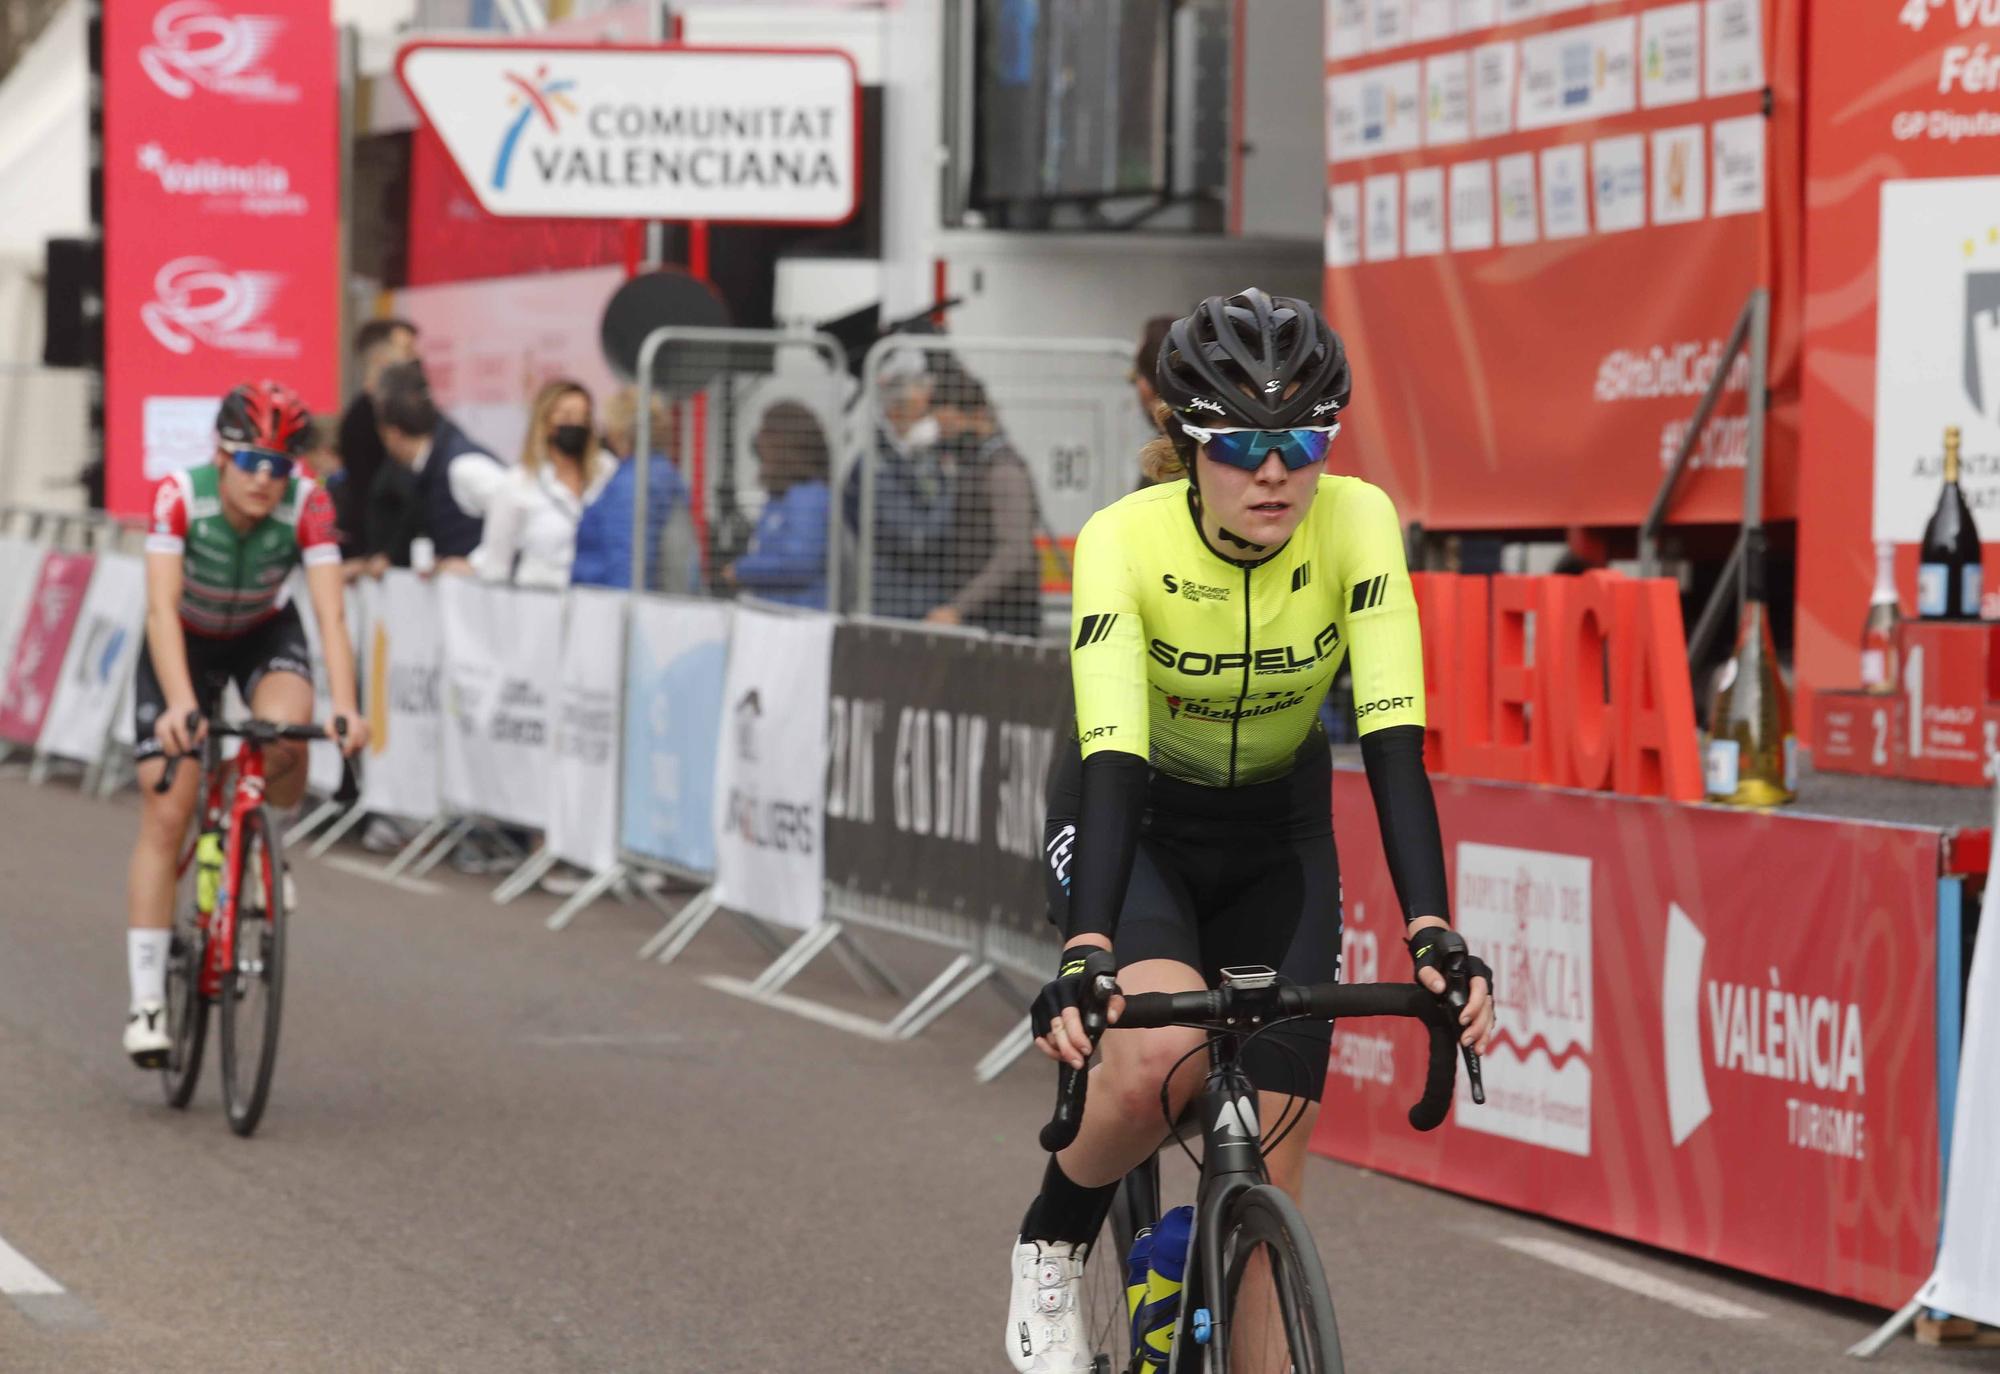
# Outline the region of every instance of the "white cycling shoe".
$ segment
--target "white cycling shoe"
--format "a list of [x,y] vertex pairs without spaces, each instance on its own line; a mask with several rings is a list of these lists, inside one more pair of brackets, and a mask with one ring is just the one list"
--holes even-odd
[[166,1064],[171,1044],[167,1028],[166,1008],[163,1001],[143,1001],[133,1005],[129,1012],[123,1039],[124,1048],[136,1066],[143,1069],[160,1068]]
[[1020,1374],[1090,1374],[1094,1352],[1089,1349],[1080,1304],[1083,1266],[1088,1247],[1062,1242],[1025,1240],[1013,1247],[1011,1259],[1012,1286],[1005,1340],[1012,1368]]

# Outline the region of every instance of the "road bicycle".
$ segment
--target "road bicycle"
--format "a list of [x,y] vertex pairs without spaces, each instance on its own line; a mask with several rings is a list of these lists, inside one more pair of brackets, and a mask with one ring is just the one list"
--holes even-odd
[[[201,803],[179,864],[179,888],[167,965],[167,1017],[170,1045],[161,1078],[168,1105],[183,1110],[192,1098],[201,1071],[210,1005],[218,1006],[223,1100],[230,1130],[245,1138],[254,1132],[267,1106],[276,1060],[283,999],[287,920],[281,829],[265,799],[264,749],[275,741],[329,739],[323,727],[253,720],[237,725],[213,724],[199,752]],[[169,791],[179,764],[197,753],[170,756],[155,792]],[[228,738],[240,742],[233,756],[225,758],[222,744]],[[203,857],[204,840],[221,852]]]
[[[1305,1106],[1285,1112],[1266,1135],[1259,1126],[1256,1092],[1239,1064],[1242,1046],[1291,1020],[1384,1016],[1419,1018],[1430,1031],[1424,1094],[1407,1115],[1416,1130],[1432,1130],[1444,1121],[1452,1100],[1466,975],[1462,963],[1446,970],[1450,990],[1441,998],[1416,984],[1290,985],[1262,966],[1223,969],[1220,987],[1197,992],[1127,994],[1118,1030],[1183,1026],[1204,1030],[1209,1066],[1204,1088],[1190,1106],[1203,1140],[1186,1269],[1167,1367],[1168,1374],[1277,1374],[1340,1374],[1343,1367],[1334,1309],[1320,1257],[1304,1219],[1287,1193],[1269,1182],[1263,1155],[1303,1119]],[[1135,1345],[1127,1303],[1125,1263],[1136,1236],[1161,1218],[1158,1154],[1123,1179],[1084,1271],[1082,1307],[1096,1374],[1136,1374],[1146,1357]],[[1089,1072],[1062,1067],[1055,1113],[1041,1132],[1040,1145],[1052,1153],[1068,1147],[1081,1125]],[[1257,1325],[1234,1320],[1247,1284],[1268,1288],[1275,1298],[1275,1319]],[[1110,978],[1099,978],[1084,1026],[1094,1044],[1105,1025],[1103,1008],[1116,989]],[[1464,1055],[1474,1102],[1484,1101],[1479,1058],[1469,1048]],[[1180,1138],[1169,1119],[1169,1138]]]

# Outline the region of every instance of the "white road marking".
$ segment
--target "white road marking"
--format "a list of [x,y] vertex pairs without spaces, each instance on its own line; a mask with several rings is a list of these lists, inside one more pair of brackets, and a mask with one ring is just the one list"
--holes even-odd
[[1511,1250],[1711,1319],[1724,1320],[1760,1319],[1766,1314],[1737,1303],[1616,1262],[1580,1248],[1556,1240],[1534,1237],[1499,1237],[1498,1243]]
[[719,975],[708,975],[699,980],[708,987],[785,1011],[830,1027],[876,1041],[891,1042],[897,1039],[882,1022],[783,993],[757,993],[750,981]]
[[14,1296],[63,1294],[66,1290],[52,1278],[0,1238],[0,1294]]
[[346,855],[330,855],[318,861],[324,865],[348,873],[387,883],[401,890],[424,896],[439,896],[445,891],[444,887],[429,880],[400,875],[392,879],[384,876],[381,864]]

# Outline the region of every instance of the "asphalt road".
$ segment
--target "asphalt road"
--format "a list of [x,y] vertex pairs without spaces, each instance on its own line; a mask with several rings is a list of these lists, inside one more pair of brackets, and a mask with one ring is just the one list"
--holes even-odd
[[[272,1107],[252,1142],[228,1134],[211,1080],[185,1115],[163,1106],[155,1076],[128,1068],[117,1045],[125,999],[122,886],[135,803],[87,803],[61,782],[35,790],[14,770],[0,781],[0,1292],[0,1372],[451,1371],[1003,1371],[1004,1250],[1041,1166],[1032,1139],[1048,1101],[1048,1073],[1024,1062],[991,1087],[974,1084],[969,1068],[1012,1020],[997,998],[974,998],[914,1043],[885,1045],[739,1000],[703,983],[705,974],[751,975],[763,959],[740,932],[715,926],[671,969],[632,957],[657,920],[642,908],[602,904],[560,936],[542,929],[551,898],[493,907],[484,884],[441,871],[436,891],[419,894],[302,858],[283,1047]],[[1884,1315],[1317,1160],[1310,1166],[1307,1209],[1329,1268],[1352,1370],[1825,1371]],[[1876,1363],[1886,1369],[2000,1370],[2000,1352],[1936,1352],[1903,1339]],[[797,989],[882,1016],[829,960]]]

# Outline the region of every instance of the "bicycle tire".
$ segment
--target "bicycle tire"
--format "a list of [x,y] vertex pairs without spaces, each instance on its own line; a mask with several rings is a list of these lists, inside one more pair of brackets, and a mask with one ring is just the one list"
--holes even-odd
[[[283,903],[283,859],[281,838],[268,807],[262,805],[244,816],[232,889],[237,895],[236,967],[224,974],[220,1003],[223,1102],[231,1131],[245,1138],[255,1131],[267,1104],[275,1066],[282,1012],[287,921]],[[255,890],[262,906],[243,901]],[[257,1037],[253,1052],[245,1042],[251,1034]]]
[[[1219,1236],[1223,1261],[1223,1287],[1219,1307],[1231,1347],[1230,1364],[1238,1366],[1262,1353],[1268,1327],[1252,1332],[1236,1320],[1244,1284],[1256,1254],[1267,1255],[1293,1374],[1341,1374],[1344,1369],[1333,1306],[1322,1263],[1307,1225],[1288,1195],[1267,1183],[1247,1189],[1230,1206]],[[1273,1368],[1268,1360],[1250,1367]]]
[[1093,1353],[1093,1369],[1105,1374],[1128,1369],[1133,1353],[1130,1337],[1130,1315],[1126,1294],[1126,1264],[1135,1238],[1140,1230],[1158,1221],[1157,1158],[1137,1167],[1122,1180],[1085,1265],[1080,1302],[1086,1335]]
[[202,915],[195,902],[194,865],[190,862],[176,898],[176,908],[166,968],[166,1004],[170,1044],[166,1063],[161,1070],[163,1092],[168,1106],[183,1111],[191,1101],[200,1077],[209,1015],[209,1002],[200,995],[201,974],[206,952]]

